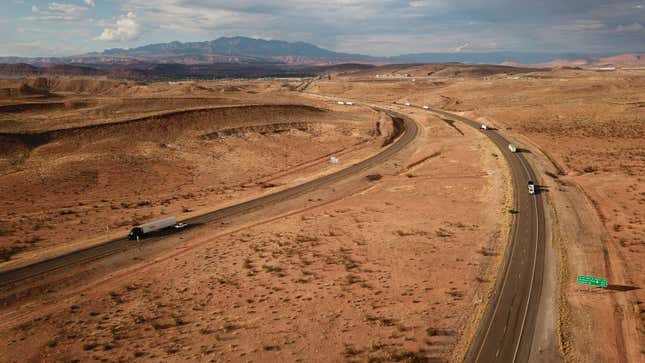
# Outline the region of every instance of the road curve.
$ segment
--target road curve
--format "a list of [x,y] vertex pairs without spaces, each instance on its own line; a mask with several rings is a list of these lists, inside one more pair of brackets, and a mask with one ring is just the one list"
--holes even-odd
[[[349,167],[308,182],[271,194],[195,217],[184,221],[189,224],[201,224],[236,215],[244,214],[270,204],[286,200],[316,188],[325,186],[382,163],[400,151],[414,140],[418,134],[418,127],[415,121],[408,117],[390,110],[374,108],[379,111],[387,112],[396,122],[401,122],[402,134],[391,144],[379,153]],[[133,242],[124,238],[113,240],[97,245],[27,265],[4,271],[0,271],[0,287],[7,287],[23,280],[77,264],[94,260],[132,248],[136,246]],[[145,239],[147,244],[164,237],[153,237]]]
[[[546,232],[546,223],[543,197],[539,191],[536,195],[529,195],[527,185],[529,180],[537,182],[536,174],[522,154],[528,150],[518,149],[517,153],[511,153],[508,147],[510,143],[495,130],[483,130],[499,149],[509,163],[514,182],[515,205],[509,243],[499,272],[494,291],[465,360],[469,362],[528,362],[534,333],[544,271]],[[460,122],[480,130],[481,124],[461,116],[432,108],[425,109],[448,119]],[[417,108],[424,108],[417,106],[410,106]]]

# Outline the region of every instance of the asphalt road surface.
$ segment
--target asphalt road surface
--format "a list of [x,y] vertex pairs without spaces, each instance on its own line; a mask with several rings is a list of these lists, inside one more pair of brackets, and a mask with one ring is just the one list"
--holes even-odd
[[509,244],[498,277],[493,295],[466,357],[467,362],[527,362],[529,358],[540,298],[544,267],[546,235],[546,220],[542,194],[545,190],[540,191],[538,186],[538,194],[531,196],[528,192],[528,180],[537,181],[536,174],[523,155],[529,151],[518,147],[518,152],[512,153],[508,147],[510,143],[495,130],[481,130],[481,124],[467,118],[440,110],[430,108],[426,109],[448,120],[457,121],[482,131],[496,144],[509,163],[514,182],[515,204]]
[[[418,129],[416,122],[404,115],[388,110],[378,110],[386,112],[401,124],[401,136],[379,153],[347,168],[311,181],[265,196],[221,209],[183,221],[191,225],[198,225],[249,212],[265,206],[289,199],[306,192],[335,182],[380,164],[400,151],[417,137]],[[77,264],[94,260],[130,249],[138,246],[136,242],[124,238],[115,240],[24,266],[0,272],[0,287],[7,288],[23,280]],[[158,236],[144,239],[145,243],[152,243],[164,237]]]

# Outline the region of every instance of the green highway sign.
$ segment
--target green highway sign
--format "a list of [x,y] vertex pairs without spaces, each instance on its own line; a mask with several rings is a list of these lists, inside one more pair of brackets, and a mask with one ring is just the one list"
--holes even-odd
[[608,280],[604,278],[593,277],[591,276],[578,275],[577,280],[577,284],[590,285],[592,286],[606,288],[608,284]]

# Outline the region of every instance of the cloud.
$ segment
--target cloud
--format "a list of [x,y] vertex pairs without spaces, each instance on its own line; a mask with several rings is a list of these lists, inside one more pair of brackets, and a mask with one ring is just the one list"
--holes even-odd
[[[423,52],[448,52],[458,50],[465,52],[480,52],[506,50],[527,51],[636,52],[643,51],[643,27],[645,23],[645,3],[641,0],[486,0],[235,0],[123,0],[103,1],[95,8],[96,0],[42,0],[26,2],[35,4],[29,17],[23,19],[76,22],[65,27],[84,26],[83,32],[92,34],[76,41],[87,41],[88,37],[103,41],[125,41],[141,39],[145,30],[145,42],[188,41],[199,41],[237,35],[310,42],[332,50],[380,55]],[[102,14],[104,19],[92,19],[89,14]],[[88,48],[101,47],[98,43],[85,43]],[[64,34],[52,34],[49,38],[66,38]],[[114,11],[124,15],[111,18]],[[21,7],[28,12],[30,5]]]
[[130,41],[139,39],[143,33],[142,28],[138,22],[135,14],[129,11],[127,14],[120,17],[116,22],[115,26],[110,28],[105,28],[102,33],[102,34],[95,38],[96,40],[107,41]]
[[596,20],[577,20],[572,23],[556,26],[555,29],[565,31],[577,31],[575,32],[584,31],[593,31],[603,29],[607,27],[603,22]]
[[455,47],[453,51],[456,52],[461,52],[466,49],[470,47],[472,45],[469,43],[465,43],[459,46]]
[[634,22],[634,23],[626,25],[618,25],[615,30],[617,32],[636,32],[644,29],[644,27],[641,23]]
[[60,21],[65,22],[78,21],[84,19],[85,13],[88,9],[87,7],[73,4],[51,2],[46,9],[42,9],[34,5],[31,8],[32,13],[39,15],[37,15],[24,18],[28,20],[51,21]]

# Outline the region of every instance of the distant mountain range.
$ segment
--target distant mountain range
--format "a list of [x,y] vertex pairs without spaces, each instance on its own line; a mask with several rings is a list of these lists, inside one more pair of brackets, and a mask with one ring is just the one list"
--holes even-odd
[[277,40],[266,40],[243,37],[223,37],[212,41],[182,43],[176,42],[152,44],[130,49],[113,48],[104,51],[74,56],[56,58],[50,57],[33,58],[15,57],[0,57],[0,63],[25,63],[35,65],[66,64],[83,64],[97,66],[133,66],[152,63],[161,64],[182,64],[186,65],[207,64],[248,64],[286,66],[296,66],[327,65],[351,62],[379,62],[378,58],[357,54],[333,52],[305,42],[289,42]]
[[359,70],[374,65],[401,63],[439,63],[458,62],[470,64],[501,64],[515,66],[538,65],[544,67],[556,67],[645,66],[645,56],[641,54],[616,55],[600,54],[494,52],[484,53],[432,53],[412,54],[390,57],[376,57],[330,51],[308,43],[257,39],[242,37],[224,37],[211,41],[182,43],[176,42],[152,44],[130,49],[118,48],[75,56],[31,58],[15,57],[0,57],[0,75],[7,76],[55,75],[76,76],[103,76],[125,78],[163,79],[186,78],[306,76],[342,70]]
[[243,37],[223,37],[212,41],[183,43],[177,42],[153,44],[131,49],[109,49],[103,52],[102,55],[133,56],[152,56],[165,55],[190,57],[195,56],[199,57],[209,56],[255,58],[264,60],[273,58],[279,62],[291,58],[301,58],[335,60],[339,61],[358,60],[368,60],[372,57],[362,55],[333,52],[305,42],[289,42],[277,40],[266,40]]
[[103,67],[124,66],[138,68],[149,68],[149,64],[172,64],[195,65],[230,64],[292,66],[330,65],[350,62],[380,64],[389,63],[436,63],[455,62],[479,64],[498,64],[504,62],[511,62],[521,64],[543,64],[556,60],[571,60],[608,57],[616,55],[607,53],[559,53],[539,52],[433,53],[410,54],[390,57],[375,57],[366,55],[335,52],[304,42],[289,42],[277,40],[266,40],[243,37],[222,37],[215,40],[200,42],[176,42],[152,44],[129,49],[116,48],[82,55],[56,58],[52,57],[31,58],[17,57],[0,57],[0,63],[25,63],[33,65],[73,64]]

